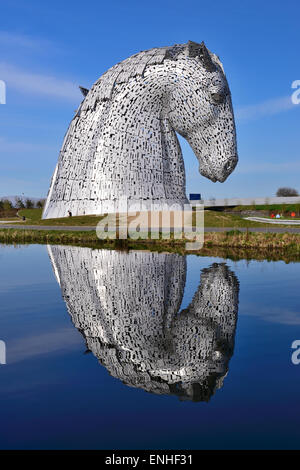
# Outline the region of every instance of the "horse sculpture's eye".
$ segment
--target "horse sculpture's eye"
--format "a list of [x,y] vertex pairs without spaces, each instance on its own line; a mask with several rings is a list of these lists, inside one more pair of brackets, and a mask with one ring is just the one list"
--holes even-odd
[[224,93],[212,93],[211,96],[212,100],[217,104],[221,104],[224,101],[225,95]]

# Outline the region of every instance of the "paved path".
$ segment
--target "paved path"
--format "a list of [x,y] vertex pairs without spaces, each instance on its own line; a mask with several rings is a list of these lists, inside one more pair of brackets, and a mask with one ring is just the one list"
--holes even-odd
[[257,222],[272,224],[279,225],[277,224],[288,225],[300,225],[300,220],[286,219],[271,219],[260,217],[246,217],[243,219],[247,220]]
[[[96,227],[94,226],[54,226],[22,225],[24,226],[7,224],[2,227],[3,228],[23,229],[36,230],[74,231],[95,231]],[[287,233],[300,233],[300,228],[288,227],[274,227],[252,227],[248,229],[251,232]],[[242,227],[243,228],[229,227],[205,227],[204,230],[206,232],[224,232],[234,230],[238,230],[242,232],[246,232],[248,228]]]
[[[13,221],[6,221],[8,220],[4,221],[6,220],[2,220],[1,219],[0,224],[6,224],[11,222]],[[17,221],[19,220],[14,220],[13,223],[18,223],[23,222],[21,220]]]

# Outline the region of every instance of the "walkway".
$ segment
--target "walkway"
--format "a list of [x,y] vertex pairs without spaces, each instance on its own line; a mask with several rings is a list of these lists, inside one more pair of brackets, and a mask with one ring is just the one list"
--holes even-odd
[[296,220],[290,219],[291,220],[285,219],[274,219],[259,217],[246,217],[243,219],[247,220],[257,222],[273,224],[290,225],[300,225],[300,220]]
[[[33,225],[22,225],[24,226],[7,224],[1,228],[37,230],[60,231],[95,231],[96,227],[94,226],[49,226],[41,225],[43,226]],[[288,227],[249,227],[249,232],[255,232],[278,233],[300,233],[300,228]],[[206,232],[225,232],[234,230],[238,230],[242,232],[246,232],[248,228],[242,227],[243,228],[231,227],[205,227],[204,230]]]

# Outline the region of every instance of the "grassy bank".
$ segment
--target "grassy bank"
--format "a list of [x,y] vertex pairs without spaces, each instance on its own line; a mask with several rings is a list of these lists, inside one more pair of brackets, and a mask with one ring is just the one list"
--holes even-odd
[[[250,259],[282,259],[286,261],[300,261],[300,234],[278,233],[258,233],[250,232],[246,233],[234,230],[223,233],[209,232],[205,233],[204,247],[198,251],[194,251],[191,253],[209,256],[219,256],[215,254],[216,250],[222,253],[231,253],[231,256],[225,257],[236,257]],[[167,240],[162,239],[156,240],[133,240],[129,239],[125,240],[99,240],[95,232],[67,231],[61,231],[6,229],[0,228],[0,242],[10,244],[38,243],[43,244],[57,244],[87,246],[95,248],[99,248],[122,249],[126,250],[133,249],[144,249],[158,251],[168,251],[182,253],[186,253],[185,244],[186,240],[177,240],[172,238]]]
[[0,209],[0,219],[17,219],[17,215],[18,209],[12,208],[10,209]]
[[292,212],[295,212],[299,217],[300,213],[300,204],[272,204],[256,205],[252,204],[254,205],[244,206],[236,206],[230,209],[232,212],[236,212],[238,213],[244,211],[267,211],[270,213],[272,212],[277,213],[281,213],[287,216]]

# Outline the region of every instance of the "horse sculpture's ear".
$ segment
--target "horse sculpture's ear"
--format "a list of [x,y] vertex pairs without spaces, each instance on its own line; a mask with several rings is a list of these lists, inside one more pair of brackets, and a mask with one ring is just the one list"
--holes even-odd
[[188,53],[189,57],[199,57],[199,58],[206,70],[210,72],[215,71],[216,67],[212,60],[210,55],[203,41],[202,42],[201,44],[196,43],[192,41],[188,41]]
[[79,88],[83,96],[86,97],[89,91],[89,90],[81,86],[79,86]]

